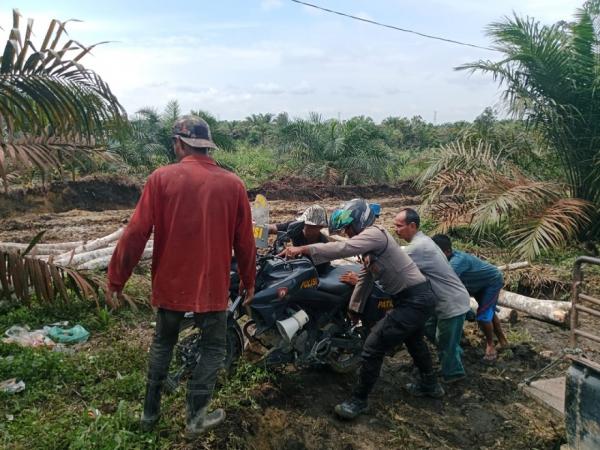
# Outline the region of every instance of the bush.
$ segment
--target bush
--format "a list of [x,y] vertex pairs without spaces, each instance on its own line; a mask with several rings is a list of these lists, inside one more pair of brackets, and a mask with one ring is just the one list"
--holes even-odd
[[245,182],[248,189],[256,187],[265,181],[272,178],[278,168],[276,158],[272,151],[263,147],[241,146],[236,152],[230,152],[218,149],[213,154],[214,159],[222,166],[234,172]]

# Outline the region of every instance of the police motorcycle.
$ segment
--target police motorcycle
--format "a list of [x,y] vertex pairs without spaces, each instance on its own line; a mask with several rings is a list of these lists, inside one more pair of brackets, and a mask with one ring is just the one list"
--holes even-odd
[[[268,368],[292,363],[299,368],[326,366],[339,373],[348,373],[356,370],[360,363],[360,353],[368,332],[368,325],[376,323],[393,306],[391,298],[376,284],[366,303],[359,325],[355,324],[348,318],[348,307],[353,287],[339,280],[340,276],[349,270],[357,272],[363,267],[357,264],[334,267],[320,277],[313,263],[307,256],[289,260],[277,256],[294,234],[302,231],[303,221],[290,224],[287,232],[280,232],[265,254],[257,255],[257,272],[254,298],[249,307],[243,307],[243,296],[238,294],[240,282],[235,260],[231,261],[230,302],[228,310],[226,370],[231,374],[244,350],[244,337],[250,342],[259,344],[267,351],[259,361]],[[175,354],[176,370],[170,374],[166,384],[166,390],[174,390],[182,378],[191,372],[200,358],[197,350],[201,331],[194,328],[193,315],[189,314],[182,324],[183,337],[176,347]]]

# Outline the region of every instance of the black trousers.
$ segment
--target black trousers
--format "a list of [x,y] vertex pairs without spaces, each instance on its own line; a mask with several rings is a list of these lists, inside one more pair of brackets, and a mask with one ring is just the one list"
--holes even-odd
[[415,364],[419,369],[421,373],[432,373],[432,358],[424,339],[424,325],[433,312],[435,298],[428,281],[396,296],[394,308],[387,313],[372,329],[366,340],[362,353],[362,364],[360,370],[358,384],[354,391],[354,396],[366,400],[379,377],[383,360],[387,352],[404,343]]
[[[219,312],[195,313],[194,317],[195,323],[202,331],[199,351],[202,356],[195,368],[188,383],[188,413],[193,417],[199,408],[208,404],[211,399],[219,369],[223,367],[226,354],[226,339],[227,311]],[[157,313],[157,323],[149,357],[148,382],[149,387],[155,385],[160,386],[166,378],[172,357],[173,349],[178,340],[181,323],[184,317],[184,312],[159,309]]]

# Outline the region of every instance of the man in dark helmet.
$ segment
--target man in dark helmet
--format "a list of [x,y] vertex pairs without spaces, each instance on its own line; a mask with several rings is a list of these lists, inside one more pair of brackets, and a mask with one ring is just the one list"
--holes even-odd
[[343,230],[350,239],[342,242],[320,243],[297,247],[289,247],[282,253],[289,257],[304,255],[310,256],[316,264],[344,257],[362,255],[366,270],[361,272],[350,303],[350,309],[356,313],[361,313],[362,300],[368,297],[375,280],[379,281],[385,291],[392,294],[394,306],[372,329],[364,345],[358,383],[351,398],[335,406],[336,415],[351,420],[367,410],[367,398],[377,381],[385,353],[404,343],[422,375],[419,382],[406,385],[409,392],[418,396],[442,397],[444,392],[433,372],[431,357],[423,338],[425,322],[433,312],[435,298],[427,280],[408,256],[385,229],[374,225],[375,214],[364,199],[355,199],[348,202],[340,209],[333,212],[330,219],[330,230],[334,232]]
[[113,254],[108,270],[107,303],[114,304],[114,294],[118,298],[139,259],[152,232],[154,236],[152,267],[152,305],[157,308],[156,330],[150,351],[146,391],[141,425],[144,430],[151,430],[159,420],[161,390],[164,383],[185,312],[193,311],[196,325],[202,330],[199,347],[202,358],[196,366],[188,383],[186,435],[191,438],[222,422],[226,416],[223,410],[208,411],[218,371],[223,365],[226,353],[226,330],[232,248],[237,258],[239,271],[246,293],[246,302],[250,302],[254,293],[255,273],[255,244],[252,231],[251,211],[244,184],[236,175],[218,167],[207,151],[214,146],[207,122],[196,116],[184,116],[174,124],[172,140],[178,163],[159,168],[150,175],[131,219]]

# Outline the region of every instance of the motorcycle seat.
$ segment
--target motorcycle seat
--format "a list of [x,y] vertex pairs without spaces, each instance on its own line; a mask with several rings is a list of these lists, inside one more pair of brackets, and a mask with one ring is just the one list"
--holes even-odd
[[354,287],[339,280],[340,276],[350,270],[355,271],[359,270],[353,266],[339,266],[334,268],[333,268],[324,275],[320,276],[319,281],[318,289],[331,294],[338,295],[348,295]]

